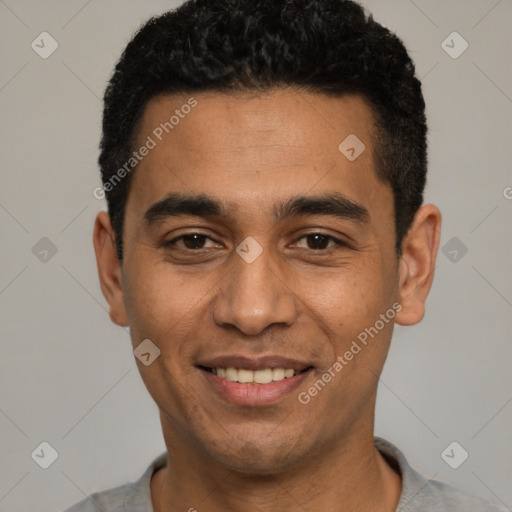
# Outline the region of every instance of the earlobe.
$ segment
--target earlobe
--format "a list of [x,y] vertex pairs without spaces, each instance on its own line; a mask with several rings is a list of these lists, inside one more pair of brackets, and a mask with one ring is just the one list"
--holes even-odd
[[416,214],[411,227],[402,244],[402,253],[399,265],[399,301],[403,308],[396,316],[396,322],[401,325],[413,325],[419,323],[425,315],[425,302],[431,287],[433,280],[436,258],[440,240],[441,214],[436,206],[428,204],[421,207]]
[[93,241],[97,264],[98,275],[101,289],[105,298],[109,304],[109,315],[112,322],[120,326],[128,326],[126,311],[124,301],[124,294],[122,280],[121,264],[117,256],[115,242],[115,234],[111,224],[110,218],[106,210],[98,213],[95,222],[93,236]]

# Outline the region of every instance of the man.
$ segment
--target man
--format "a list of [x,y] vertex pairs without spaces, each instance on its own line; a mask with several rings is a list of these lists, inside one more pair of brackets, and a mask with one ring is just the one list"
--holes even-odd
[[94,240],[100,282],[114,323],[130,327],[133,348],[144,384],[159,407],[167,451],[156,459],[138,481],[90,496],[68,511],[190,512],[323,510],[332,511],[490,511],[499,509],[439,482],[430,482],[410,467],[402,453],[388,441],[373,437],[377,384],[390,346],[394,323],[410,326],[421,321],[432,280],[440,236],[441,214],[434,205],[422,205],[427,166],[425,105],[414,67],[400,39],[366,15],[357,3],[340,0],[195,0],[146,23],[127,46],[106,91],[100,166],[109,209],[96,217]]

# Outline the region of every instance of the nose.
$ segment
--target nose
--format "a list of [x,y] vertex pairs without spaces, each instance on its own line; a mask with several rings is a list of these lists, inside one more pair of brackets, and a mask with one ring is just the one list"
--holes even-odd
[[250,336],[258,335],[271,325],[276,324],[291,326],[297,317],[297,298],[295,294],[286,282],[286,273],[279,269],[279,265],[273,264],[271,250],[265,249],[256,259],[250,263],[234,252],[232,256],[231,268],[220,284],[219,292],[214,298],[212,306],[214,322],[218,325],[224,327],[231,326]]

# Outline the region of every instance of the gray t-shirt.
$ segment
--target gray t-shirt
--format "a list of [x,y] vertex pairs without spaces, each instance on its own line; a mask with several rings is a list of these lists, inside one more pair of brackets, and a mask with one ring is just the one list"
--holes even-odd
[[[451,486],[434,480],[429,480],[415,470],[411,468],[402,452],[391,443],[379,437],[375,437],[375,445],[389,463],[399,471],[402,477],[402,491],[396,512],[511,512],[506,508],[502,508],[465,493]],[[153,460],[142,476],[135,483],[128,483],[112,489],[92,494],[78,503],[65,510],[65,512],[154,512],[151,499],[150,483],[153,473],[166,464],[167,454],[164,452]],[[195,504],[196,509],[201,510],[200,504]]]

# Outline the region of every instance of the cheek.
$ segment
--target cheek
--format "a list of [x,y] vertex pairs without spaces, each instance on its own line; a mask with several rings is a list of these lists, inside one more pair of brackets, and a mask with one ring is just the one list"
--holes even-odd
[[[299,281],[302,291],[297,290],[298,295],[302,294],[306,308],[306,314],[316,323],[329,339],[328,360],[329,364],[352,347],[354,351],[358,351],[357,347],[352,345],[353,342],[359,343],[361,355],[353,358],[359,360],[343,373],[347,374],[363,365],[378,368],[386,354],[393,327],[392,318],[388,318],[382,326],[381,314],[385,314],[393,304],[392,281],[392,273],[386,271],[380,263],[371,262],[369,257],[366,261],[349,269],[340,269],[336,272],[331,272],[318,279],[311,280],[308,284],[306,280]],[[378,321],[376,333],[375,326]]]
[[201,307],[201,299],[208,288],[204,282],[198,285],[197,281],[183,276],[176,272],[170,272],[169,266],[156,263],[144,263],[131,271],[130,278],[125,289],[125,299],[130,326],[133,337],[138,337],[163,340],[171,335],[175,336],[179,330],[183,337],[191,327],[190,319],[195,308]]
[[310,306],[315,308],[325,319],[348,327],[370,319],[377,313],[377,318],[380,311],[387,303],[389,299],[389,284],[387,279],[382,273],[382,269],[367,258],[359,263],[346,267],[331,270],[323,275],[318,275],[313,279],[305,279],[300,281],[301,291],[297,290],[307,301]]
[[[328,384],[329,389],[318,402],[318,407],[335,408],[349,410],[366,403],[373,395],[389,349],[393,328],[393,319],[396,311],[392,309],[393,300],[388,285],[382,274],[369,272],[367,266],[365,271],[360,269],[349,276],[341,276],[336,279],[326,280],[322,291],[316,294],[311,294],[311,309],[327,338],[325,365],[319,369],[317,378],[321,379],[327,372],[332,378],[333,385]],[[383,321],[381,315],[386,315],[387,310],[391,312]],[[309,388],[308,392],[316,390]]]

